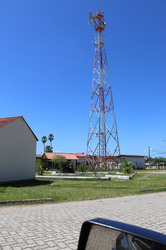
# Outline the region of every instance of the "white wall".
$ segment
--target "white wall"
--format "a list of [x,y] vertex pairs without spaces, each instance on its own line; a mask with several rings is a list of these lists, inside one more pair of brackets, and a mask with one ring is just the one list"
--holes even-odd
[[122,159],[120,160],[124,160],[125,159],[130,161],[135,165],[135,169],[140,169],[145,168],[145,158],[144,157],[130,156],[125,156],[120,158]]
[[24,121],[20,118],[7,125],[0,128],[0,182],[12,181],[19,180],[31,179],[35,178],[36,153],[36,139]]

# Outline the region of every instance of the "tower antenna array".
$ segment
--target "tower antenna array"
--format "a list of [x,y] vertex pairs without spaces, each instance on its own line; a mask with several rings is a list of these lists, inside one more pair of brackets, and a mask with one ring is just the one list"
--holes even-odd
[[104,12],[99,11],[93,16],[89,10],[89,26],[94,22],[95,35],[94,39],[95,51],[94,65],[93,74],[92,87],[91,100],[89,121],[89,125],[87,145],[87,158],[88,164],[93,167],[102,168],[108,168],[110,162],[115,160],[115,156],[119,155],[120,153],[119,141],[118,137],[116,121],[115,117],[113,100],[112,93],[109,76],[108,67],[105,48],[105,41],[104,34],[106,23],[104,20]]

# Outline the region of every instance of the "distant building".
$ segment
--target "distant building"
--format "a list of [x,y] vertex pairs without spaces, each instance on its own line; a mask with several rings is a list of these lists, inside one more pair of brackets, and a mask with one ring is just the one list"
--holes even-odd
[[5,182],[22,180],[35,179],[36,154],[36,144],[37,138],[31,129],[22,116],[17,116],[19,117],[14,117],[0,118],[0,182]]
[[63,156],[70,162],[74,169],[78,168],[77,167],[77,162],[78,158],[75,155],[67,153],[49,153],[45,152],[42,157],[42,160],[44,164],[44,167],[50,169],[48,168],[53,168],[54,166],[53,162],[51,160],[55,158],[57,156]]
[[128,160],[132,162],[134,164],[134,168],[137,169],[144,169],[145,167],[145,156],[139,155],[119,155],[118,157],[120,161],[124,160]]
[[42,160],[42,154],[36,154],[36,159],[38,159]]
[[85,155],[82,153],[74,153],[74,155],[78,158],[77,165],[86,165],[86,155]]

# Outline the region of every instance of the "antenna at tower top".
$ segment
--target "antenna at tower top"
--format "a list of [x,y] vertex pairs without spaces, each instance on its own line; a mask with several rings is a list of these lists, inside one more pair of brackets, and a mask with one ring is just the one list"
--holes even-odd
[[100,33],[104,30],[106,26],[106,22],[104,20],[104,14],[103,12],[98,10],[95,15],[92,15],[91,11],[89,11],[89,24],[90,26],[93,20],[94,22],[95,30],[96,32],[100,32]]
[[90,26],[94,18],[90,10],[89,13],[89,24]]

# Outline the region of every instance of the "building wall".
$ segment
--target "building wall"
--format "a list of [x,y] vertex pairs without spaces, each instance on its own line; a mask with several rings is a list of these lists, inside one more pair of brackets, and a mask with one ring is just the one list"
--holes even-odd
[[78,164],[85,165],[86,165],[86,157],[83,157],[77,156],[78,160]]
[[16,120],[5,126],[0,128],[0,182],[12,181],[19,180],[31,179],[35,178],[36,153],[36,139],[24,121],[20,118]]
[[[52,160],[47,159],[45,155],[44,156],[43,154],[42,161],[44,165],[44,169],[49,168],[47,169],[54,168],[56,169],[58,166],[59,165],[55,165],[57,164],[50,161]],[[68,161],[73,167],[75,171],[77,168],[77,160],[68,160]]]
[[123,159],[131,161],[134,165],[135,167],[135,169],[144,169],[145,167],[145,158],[143,157],[129,156],[123,156],[122,155],[121,160],[125,160]]
[[77,167],[77,160],[72,160],[70,161],[74,169],[75,171]]

